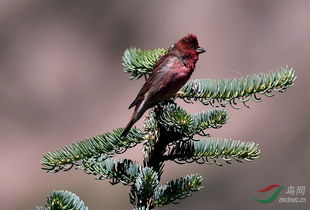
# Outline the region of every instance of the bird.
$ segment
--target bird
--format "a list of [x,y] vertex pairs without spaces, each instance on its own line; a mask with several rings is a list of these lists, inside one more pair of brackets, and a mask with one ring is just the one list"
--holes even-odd
[[171,99],[182,87],[188,81],[194,70],[200,54],[206,52],[206,50],[199,46],[197,36],[193,34],[188,34],[182,38],[168,49],[166,53],[159,58],[156,62],[149,77],[144,84],[136,97],[129,107],[129,109],[135,107],[134,112],[129,122],[120,137],[126,137],[134,124],[141,118],[146,111],[161,102]]

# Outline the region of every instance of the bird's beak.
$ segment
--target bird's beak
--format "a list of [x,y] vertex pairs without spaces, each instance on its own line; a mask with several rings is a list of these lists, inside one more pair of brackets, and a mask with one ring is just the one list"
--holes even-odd
[[200,47],[199,46],[196,50],[197,53],[200,54],[206,52],[206,50]]

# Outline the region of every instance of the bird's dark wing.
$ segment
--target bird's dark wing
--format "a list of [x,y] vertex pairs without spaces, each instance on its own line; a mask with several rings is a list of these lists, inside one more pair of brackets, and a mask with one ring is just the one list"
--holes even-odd
[[148,79],[144,84],[138,94],[134,101],[133,101],[129,107],[129,109],[135,106],[140,103],[144,100],[145,93],[149,90],[153,82],[159,73],[163,68],[169,61],[169,57],[171,57],[175,56],[170,53],[166,53],[166,54],[159,58],[157,62],[155,64],[153,68],[152,73]]

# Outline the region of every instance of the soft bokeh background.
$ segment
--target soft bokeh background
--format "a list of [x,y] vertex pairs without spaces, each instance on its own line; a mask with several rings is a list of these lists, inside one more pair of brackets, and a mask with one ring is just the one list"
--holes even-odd
[[[192,78],[215,78],[238,77],[261,72],[268,72],[286,64],[292,66],[296,69],[298,77],[293,87],[283,94],[277,94],[272,98],[264,98],[263,103],[251,103],[251,110],[244,107],[240,110],[228,109],[230,116],[229,123],[221,129],[211,132],[212,136],[229,137],[245,140],[254,140],[261,145],[262,153],[259,159],[251,163],[226,165],[223,167],[192,164],[185,165],[167,164],[162,182],[192,173],[198,173],[204,176],[205,188],[177,205],[170,205],[162,209],[309,209],[310,167],[309,117],[310,24],[310,1],[296,1],[245,0],[223,1],[216,0],[182,1],[84,1],[0,0],[0,7],[0,158],[1,162],[0,197],[0,209],[34,209],[35,205],[43,205],[49,192],[56,189],[67,189],[79,195],[92,210],[103,209],[131,209],[128,199],[129,188],[122,185],[111,186],[107,181],[98,181],[80,171],[61,172],[56,174],[48,174],[41,170],[40,161],[42,154],[75,141],[110,131],[116,128],[125,126],[132,112],[127,108],[144,81],[128,81],[128,74],[122,73],[121,58],[123,51],[130,46],[134,46],[146,49],[169,46],[187,33],[197,34],[200,44],[209,51],[201,56],[197,68]],[[257,203],[250,198],[267,198],[271,193],[259,194],[256,190],[271,184],[306,186],[307,204],[280,204],[276,201],[270,204]],[[141,161],[140,147],[127,151],[126,156]],[[182,104],[192,113],[210,108],[198,104],[191,106]],[[284,190],[280,195],[285,196]]]

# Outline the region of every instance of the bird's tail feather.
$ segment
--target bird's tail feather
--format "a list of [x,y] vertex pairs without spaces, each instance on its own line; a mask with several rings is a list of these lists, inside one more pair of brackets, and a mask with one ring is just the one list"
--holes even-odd
[[122,131],[121,137],[126,137],[130,131],[135,122],[136,122],[135,117],[135,113],[134,113],[126,127],[123,132]]
[[144,101],[143,101],[139,103],[138,103],[135,108],[134,112],[129,122],[124,130],[121,135],[121,137],[126,137],[133,125],[141,118],[144,113],[144,112],[149,108],[144,106]]

